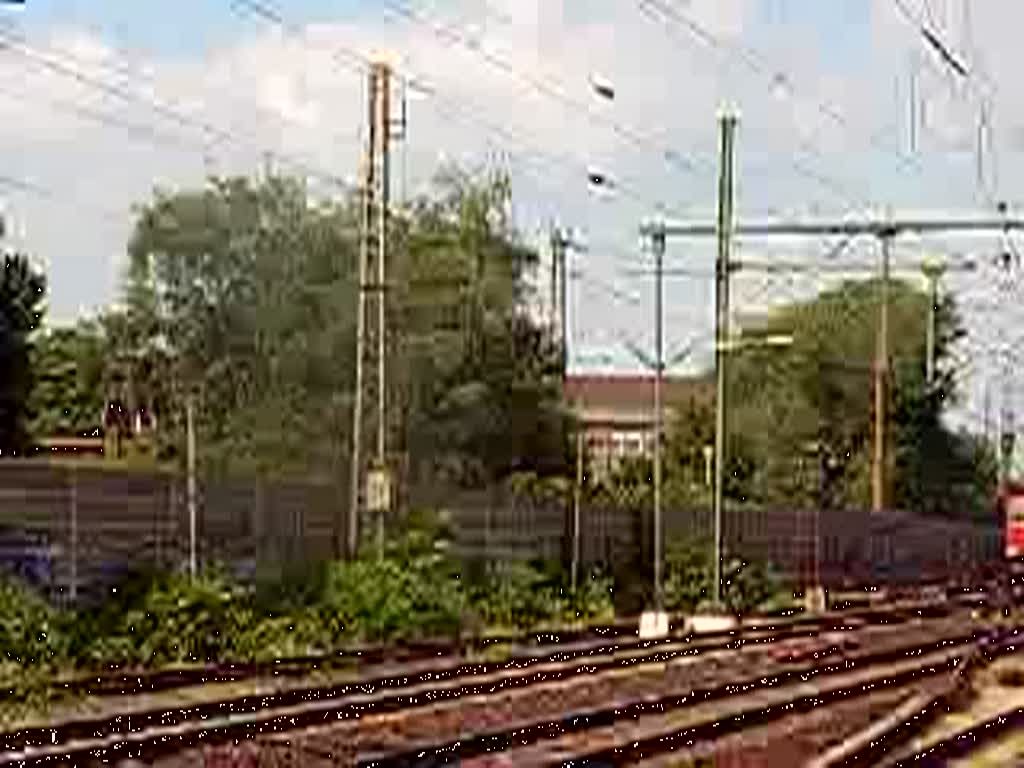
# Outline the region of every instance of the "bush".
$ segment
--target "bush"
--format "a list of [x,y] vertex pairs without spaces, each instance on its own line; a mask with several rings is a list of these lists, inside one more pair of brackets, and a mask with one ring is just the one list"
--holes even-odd
[[306,560],[297,560],[270,567],[264,566],[256,571],[254,596],[255,610],[261,615],[278,615],[292,613],[301,614],[316,605],[326,585],[327,567],[325,563]]
[[706,607],[713,597],[713,550],[709,546],[693,541],[682,540],[670,543],[666,550],[664,580],[665,607],[668,611],[689,613]]
[[[53,611],[41,597],[11,581],[0,581],[0,636],[7,658],[0,661],[0,685],[25,695],[50,696],[48,689],[37,684],[66,660],[81,666],[157,666],[180,663],[265,661],[330,652],[353,642],[394,642],[457,636],[470,619],[506,629],[531,629],[541,625],[612,617],[612,579],[597,572],[582,575],[577,590],[571,590],[561,564],[506,564],[490,566],[468,587],[457,562],[447,554],[448,522],[443,515],[415,511],[402,531],[388,535],[382,558],[375,552],[355,561],[326,564],[295,563],[258,572],[255,590],[241,587],[221,569],[211,569],[194,578],[182,573],[137,572],[124,574],[100,603],[64,613]],[[18,675],[16,669],[30,665],[40,676]]]
[[482,585],[474,590],[472,601],[474,611],[487,625],[521,629],[530,629],[547,620],[566,613],[567,603],[539,569],[523,563],[494,563],[487,567]]
[[784,589],[780,579],[770,564],[752,563],[735,559],[726,562],[723,571],[723,596],[727,607],[739,614],[759,610],[773,610],[781,608],[791,602],[791,596]]
[[217,570],[211,570],[193,579],[184,574],[169,574],[144,580],[134,579],[125,584],[122,596],[109,601],[92,621],[83,622],[94,634],[79,644],[77,655],[81,661],[118,665],[199,662],[245,658],[245,653],[238,642],[255,622],[249,595]]
[[63,633],[59,614],[53,610],[42,596],[10,578],[1,578],[0,583],[0,645],[4,654],[0,659],[0,720],[23,717],[27,712],[43,709],[60,694],[52,685],[54,677],[67,660],[67,639]]
[[58,615],[42,596],[9,578],[0,578],[0,641],[5,663],[23,666],[32,665],[48,665],[62,662],[67,649]]
[[586,574],[581,574],[575,592],[569,591],[568,600],[568,611],[565,618],[570,621],[609,621],[614,618],[614,581],[611,576],[596,570]]
[[253,621],[241,631],[237,640],[233,642],[230,651],[233,661],[269,662],[280,659],[319,655],[337,648],[337,644],[315,610],[306,609],[294,614],[272,615],[263,615]]
[[572,495],[573,481],[566,477],[560,476],[541,476],[534,472],[515,472],[506,477],[504,481],[504,489],[514,497],[537,503],[563,503]]
[[328,570],[325,586],[320,603],[320,616],[333,637],[355,638],[364,641],[396,641],[419,637],[457,634],[465,602],[457,575],[438,556],[421,556],[403,562],[393,558],[359,560],[333,564]]
[[23,720],[26,716],[46,710],[51,703],[62,698],[66,693],[53,685],[55,670],[48,666],[28,666],[4,659],[0,663],[0,723],[7,726],[13,722]]
[[[667,610],[687,613],[712,608],[714,577],[714,547],[706,542],[689,540],[676,540],[667,547],[665,566],[665,602]],[[731,612],[739,613],[783,607],[790,599],[781,586],[781,582],[770,565],[748,562],[735,558],[724,561],[722,570],[724,607]]]
[[614,612],[612,600],[612,579],[597,572],[582,575],[575,593],[571,590],[567,574],[561,569],[546,569],[538,564],[516,563],[496,563],[488,566],[482,583],[473,590],[472,604],[474,612],[485,624],[527,630],[546,624],[609,618]]

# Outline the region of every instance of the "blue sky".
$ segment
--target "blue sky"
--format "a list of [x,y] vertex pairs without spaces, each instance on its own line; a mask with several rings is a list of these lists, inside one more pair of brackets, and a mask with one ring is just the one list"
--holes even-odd
[[[197,56],[236,40],[243,32],[238,16],[231,10],[231,0],[176,0],[164,3],[135,0],[27,0],[24,8],[18,11],[28,28],[38,32],[54,26],[81,26],[93,29],[124,47],[149,51],[155,55],[173,57]],[[287,11],[290,18],[302,23],[334,20],[341,15],[352,15],[372,8],[372,1],[359,3],[355,0],[288,0]]]
[[[26,8],[3,10],[36,47],[102,81],[119,78],[142,98],[124,102],[71,79],[38,70],[11,52],[0,58],[0,144],[7,158],[5,172],[58,192],[56,198],[0,189],[0,202],[22,229],[15,241],[40,255],[51,269],[51,316],[66,321],[115,299],[132,204],[147,198],[155,184],[185,186],[201,183],[204,171],[253,173],[267,150],[343,175],[355,174],[363,90],[359,76],[337,67],[331,56],[340,48],[363,55],[380,46],[401,54],[400,68],[430,82],[440,96],[411,104],[410,132],[396,167],[396,186],[411,192],[423,187],[442,155],[472,165],[500,151],[513,173],[520,227],[527,236],[540,236],[553,218],[584,231],[592,248],[578,260],[572,312],[574,362],[610,353],[618,367],[631,363],[616,339],[625,334],[644,346],[650,342],[650,281],[626,273],[645,264],[637,245],[637,226],[659,201],[688,216],[708,217],[714,210],[716,109],[727,102],[740,108],[738,215],[844,215],[863,207],[974,209],[980,202],[972,152],[957,145],[976,133],[977,98],[957,94],[890,0],[666,0],[725,44],[711,48],[681,27],[653,21],[626,0],[363,0],[290,0],[277,6],[292,25],[316,24],[313,37],[299,42],[233,10],[230,0],[178,0],[169,4],[131,0],[28,0]],[[1014,94],[1019,44],[1013,31],[1024,21],[1024,3],[1002,0],[975,12],[974,27],[986,70],[999,88],[994,105],[1001,196],[1020,201],[1017,139],[1024,124],[1024,101]],[[703,278],[674,281],[668,290],[669,346],[710,336],[711,285]],[[386,7],[396,2],[465,33],[528,79],[546,81],[575,106],[542,94],[516,75],[494,69],[477,51],[440,39],[430,25],[397,18]],[[814,293],[820,278],[754,278],[737,285],[736,305],[750,311]],[[913,156],[907,144],[909,63],[915,54],[927,63],[919,86],[929,119]],[[151,98],[241,136],[240,145],[203,146],[203,136],[154,112]],[[709,274],[714,256],[709,243],[670,245],[669,262]],[[587,189],[582,168],[595,164],[625,183],[619,195],[600,200]],[[586,83],[594,71],[613,78],[619,90],[614,104],[595,102]],[[955,21],[961,0],[930,0],[951,41],[961,39]],[[75,113],[67,105],[161,132],[160,142]],[[992,351],[984,332],[1008,316],[972,313],[977,349]],[[819,258],[828,245],[806,241],[781,248],[790,255]],[[934,243],[944,250],[995,250],[998,242]],[[665,162],[668,149],[699,162],[692,174]],[[786,74],[792,92],[772,88],[775,74]],[[970,295],[979,285],[951,280],[950,287]],[[770,251],[764,244],[740,243],[743,253]],[[446,109],[454,102],[469,114],[455,120]],[[920,259],[920,248],[907,246],[904,260]],[[636,298],[623,303],[607,287]],[[850,258],[872,258],[871,245]]]
[[[158,55],[174,57],[201,55],[212,49],[235,41],[244,30],[232,8],[232,0],[177,0],[172,3],[152,3],[135,0],[28,0],[22,8],[8,11],[21,17],[28,29],[39,31],[58,25],[71,25],[91,28],[126,47],[146,50]],[[768,33],[774,28],[785,28],[789,34],[798,27],[829,42],[822,49],[824,66],[855,66],[862,61],[869,43],[870,5],[862,0],[760,0],[754,21]],[[298,23],[315,23],[374,14],[374,0],[290,0],[283,6],[290,21]],[[563,17],[569,22],[593,20],[598,3],[587,3],[585,11],[579,6],[568,8]],[[430,7],[443,7],[455,3],[439,3]]]

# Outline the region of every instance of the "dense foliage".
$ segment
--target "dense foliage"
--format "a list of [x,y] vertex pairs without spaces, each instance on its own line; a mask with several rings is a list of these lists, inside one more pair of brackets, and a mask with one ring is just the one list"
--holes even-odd
[[36,332],[42,321],[46,278],[23,253],[5,253],[4,258],[4,269],[0,277],[0,456],[24,455],[30,445],[30,399],[33,387],[32,357]]
[[0,636],[4,661],[25,666],[49,664],[60,659],[66,649],[62,646],[58,615],[43,598],[13,580],[0,580]]
[[487,572],[482,579],[465,579],[459,564],[445,552],[443,526],[433,516],[417,515],[402,535],[389,535],[384,553],[374,553],[370,546],[363,557],[263,575],[253,587],[244,587],[216,568],[192,578],[184,574],[139,572],[125,575],[101,602],[67,614],[53,610],[42,598],[10,579],[0,582],[0,641],[8,664],[27,668],[75,665],[90,668],[110,665],[135,667],[213,661],[266,661],[282,657],[320,653],[362,642],[394,642],[459,636],[467,627],[513,629],[608,618],[611,612],[611,583],[592,574],[573,593],[559,572],[523,564]]
[[[670,543],[666,550],[665,567],[665,604],[668,611],[685,613],[710,609],[713,605],[714,581],[714,553],[711,543],[701,541],[677,540]],[[770,567],[763,564],[752,563],[736,558],[727,558],[722,565],[722,596],[724,605],[730,612],[743,613],[759,610],[774,610],[786,604],[790,596]]]
[[0,646],[3,652],[0,663],[0,721],[45,706],[59,695],[51,684],[54,677],[67,662],[68,642],[61,617],[43,598],[12,579],[0,579]]
[[33,351],[32,362],[35,378],[30,402],[32,414],[31,433],[36,438],[55,436],[78,436],[98,433],[105,404],[106,364],[105,356],[109,350],[108,341],[98,323],[85,321],[73,326],[53,328],[39,338]]
[[[381,558],[371,554],[361,559],[327,564],[319,574],[312,571],[301,598],[243,587],[215,569],[193,579],[181,574],[133,574],[114,588],[102,604],[66,614],[52,609],[43,599],[10,580],[0,581],[0,638],[8,666],[39,668],[123,666],[146,667],[213,661],[266,661],[288,656],[322,653],[360,642],[393,642],[454,637],[469,627],[510,631],[613,619],[613,580],[597,571],[582,574],[575,592],[560,569],[522,563],[490,567],[467,577],[444,553],[409,536]],[[703,543],[677,542],[670,548],[666,563],[666,595],[670,611],[689,611],[704,607],[710,590],[711,562],[709,550]],[[738,612],[768,606],[780,595],[778,583],[768,570],[738,562],[726,564],[726,603]]]
[[197,421],[203,433],[203,461],[213,469],[231,464],[268,470],[277,466],[328,467],[343,448],[345,430],[345,393],[350,385],[354,310],[355,243],[352,212],[344,206],[311,208],[299,181],[275,178],[260,184],[242,179],[213,179],[205,189],[157,195],[155,201],[141,209],[129,247],[130,260],[125,289],[126,312],[120,334],[123,355],[138,362],[136,389],[148,390],[166,413],[161,438],[164,453],[181,452],[185,396],[197,394]]
[[[744,330],[752,343],[733,353],[730,363],[726,495],[735,502],[866,507],[870,502],[870,465],[873,405],[871,368],[875,349],[878,281],[846,282],[809,300],[776,309],[760,326]],[[950,352],[963,333],[952,299],[943,300],[936,313],[937,379],[929,389],[925,381],[925,332],[930,298],[904,282],[892,281],[889,292],[891,336],[890,422],[892,455],[890,499],[893,506],[931,514],[986,514],[996,476],[992,449],[972,436],[951,431],[943,422],[943,415],[958,399]],[[703,446],[711,442],[714,426],[712,407],[694,404],[678,413],[667,440],[666,483],[668,494],[685,500],[687,486],[702,495]],[[757,347],[756,339],[761,335],[792,335],[794,343],[785,349]]]
[[[259,182],[238,178],[212,180],[206,189],[159,194],[141,210],[131,241],[119,351],[133,362],[134,387],[165,412],[161,439],[165,456],[181,451],[184,399],[190,392],[197,397],[202,462],[209,469],[253,468],[263,472],[297,471],[340,477],[350,442],[358,274],[357,201],[313,206],[300,182],[278,177]],[[468,175],[445,170],[431,194],[392,214],[388,266],[388,444],[409,468],[413,482],[439,479],[465,485],[491,481],[519,468],[559,469],[564,459],[557,357],[546,332],[527,316],[528,279],[538,256],[521,243],[511,224],[508,178],[499,174]]]
[[565,576],[551,568],[523,563],[493,564],[486,569],[479,586],[472,590],[474,611],[487,625],[521,629],[532,629],[548,624],[566,624],[581,620],[606,620],[612,618],[614,612],[612,600],[613,586],[611,579],[597,571],[582,574],[577,589],[573,591]]
[[[211,662],[271,662],[280,658],[324,654],[362,643],[399,643],[557,627],[612,620],[615,616],[613,579],[597,571],[581,573],[577,589],[572,589],[559,564],[523,563],[477,568],[461,565],[446,551],[451,532],[444,517],[416,509],[401,530],[388,532],[381,553],[367,545],[358,559],[314,565],[307,563],[259,574],[253,587],[244,587],[219,570],[210,569],[193,578],[180,573],[127,573],[102,601],[74,611],[55,611],[44,599],[9,578],[0,581],[0,644],[6,655],[0,662],[0,719],[39,708],[64,694],[54,680],[59,676],[108,667],[151,668]],[[702,606],[710,576],[708,553],[703,545],[679,543],[672,549],[666,574],[670,609],[687,611]],[[730,564],[727,603],[738,611],[768,605],[778,590],[769,573]]]

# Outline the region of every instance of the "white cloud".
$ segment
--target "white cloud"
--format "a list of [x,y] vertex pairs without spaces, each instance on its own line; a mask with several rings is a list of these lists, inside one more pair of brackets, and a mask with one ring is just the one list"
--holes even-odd
[[[503,150],[515,175],[518,213],[528,233],[554,218],[588,231],[587,271],[608,282],[624,282],[622,269],[644,263],[635,248],[637,224],[659,201],[705,217],[714,212],[717,108],[727,99],[740,105],[740,215],[767,209],[841,211],[853,205],[794,166],[794,157],[806,168],[852,189],[854,197],[918,207],[972,202],[973,164],[952,165],[945,144],[961,140],[971,121],[954,101],[937,99],[928,109],[935,126],[923,176],[902,169],[892,151],[904,138],[895,85],[919,39],[885,0],[873,0],[868,43],[857,66],[835,69],[821,66],[838,27],[815,36],[759,27],[755,0],[692,0],[673,4],[716,37],[765,52],[765,71],[752,71],[739,54],[709,48],[681,27],[654,23],[631,2],[597,0],[584,4],[534,0],[415,4],[433,20],[467,25],[481,50],[465,50],[420,25],[379,12],[308,25],[298,40],[259,23],[240,24],[233,43],[192,59],[127,52],[89,30],[65,27],[34,43],[94,77],[121,84],[237,136],[243,146],[217,140],[197,124],[188,126],[54,72],[39,72],[11,52],[0,54],[0,142],[8,173],[52,188],[70,203],[11,192],[1,196],[26,222],[27,242],[52,264],[52,311],[62,318],[113,298],[128,229],[130,204],[147,199],[155,182],[180,186],[199,183],[204,170],[255,172],[267,148],[343,177],[356,171],[364,109],[363,77],[337,61],[343,48],[365,55],[378,48],[400,53],[400,70],[424,78],[436,94],[410,103],[406,180],[395,162],[395,189],[420,190],[443,154],[469,162]],[[627,288],[645,298],[641,305],[620,305],[594,291],[575,291],[577,327],[600,327],[608,322],[639,339],[650,325],[650,282],[631,280]],[[1012,85],[1016,67],[1015,3],[1003,3],[1003,12],[975,13],[975,36],[985,41],[986,65],[997,82]],[[707,280],[673,280],[666,288],[668,310],[687,320],[674,326],[668,344],[708,331],[712,314]],[[47,105],[50,100],[89,106],[161,134],[160,142]],[[777,282],[738,289],[737,301],[751,306],[804,294],[807,285]],[[1024,105],[1007,89],[996,100],[997,129],[1008,135],[1024,135]],[[708,271],[714,254],[709,243],[671,243],[668,258],[675,264]],[[611,199],[600,199],[587,190],[584,167],[600,165],[625,187]],[[616,100],[608,104],[592,97],[588,80],[595,71],[616,83]],[[685,173],[665,161],[666,147],[697,161],[697,172]],[[790,76],[792,94],[778,97],[772,78],[780,72]],[[544,81],[571,103],[543,95],[525,79]],[[484,61],[488,54],[510,64],[514,75]],[[795,151],[803,140],[820,150],[809,157]],[[188,31],[189,20],[165,16],[162,21]],[[844,118],[832,120],[820,108],[824,100]],[[634,141],[624,140],[611,124],[623,125]],[[19,101],[2,89],[24,90]]]

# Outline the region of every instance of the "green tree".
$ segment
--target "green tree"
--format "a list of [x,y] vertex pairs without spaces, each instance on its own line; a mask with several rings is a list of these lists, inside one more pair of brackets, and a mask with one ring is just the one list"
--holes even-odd
[[166,381],[164,442],[170,451],[182,444],[184,401],[189,392],[197,394],[197,417],[203,431],[204,460],[211,469],[244,466],[270,471],[297,466],[314,471],[336,471],[345,433],[346,392],[350,389],[355,286],[351,211],[343,207],[312,208],[300,182],[276,177],[259,184],[239,178],[212,180],[204,191],[170,194],[158,193],[154,202],[142,208],[129,248],[130,264],[126,283],[127,315],[123,336],[136,361],[144,361]]
[[33,384],[32,359],[35,336],[43,315],[43,304],[46,285],[45,276],[33,266],[25,254],[9,253],[4,256],[5,269],[0,279],[0,456],[23,455],[30,445],[30,400]]
[[435,197],[419,201],[401,223],[395,323],[401,344],[394,352],[392,369],[397,372],[397,402],[404,404],[403,439],[418,479],[440,477],[457,484],[474,485],[492,482],[514,471],[561,472],[565,467],[564,418],[555,349],[547,335],[526,313],[529,271],[537,265],[537,253],[523,244],[511,223],[511,190],[507,176],[501,173],[469,174],[447,168],[438,174]]
[[32,353],[32,366],[34,373],[34,385],[30,401],[32,410],[31,433],[36,439],[51,436],[75,436],[95,433],[100,429],[104,400],[106,340],[98,323],[91,321],[83,321],[73,326],[53,328],[39,338]]
[[[875,350],[879,281],[848,281],[811,299],[779,308],[755,329],[746,329],[745,336],[755,342],[734,353],[730,362],[727,493],[732,499],[766,503],[818,504],[825,495],[831,505],[868,506],[873,404],[872,364]],[[948,296],[937,309],[937,379],[929,389],[924,381],[925,332],[930,298],[904,282],[894,281],[889,286],[892,369],[890,419],[892,435],[894,502],[899,507],[939,514],[955,514],[982,506],[993,477],[990,453],[973,438],[950,431],[943,422],[944,412],[958,397],[948,352],[964,334],[954,303]],[[706,439],[713,422],[710,410],[689,414],[673,429],[668,455],[692,456],[696,441]],[[757,347],[758,335],[792,334],[793,344],[785,349]]]
[[[276,177],[259,184],[245,179],[212,180],[205,190],[163,195],[141,209],[131,243],[120,345],[135,362],[148,361],[148,369],[137,374],[165,392],[165,441],[169,447],[182,445],[180,416],[186,391],[198,391],[204,460],[211,467],[248,466],[264,471],[319,470],[337,478],[350,441],[356,304],[358,207],[353,200],[322,208],[309,206],[302,183]],[[439,175],[435,192],[392,214],[387,293],[388,446],[425,479],[441,476],[463,483],[487,482],[517,468],[543,468],[564,463],[558,381],[549,339],[525,313],[528,271],[536,264],[537,254],[522,244],[511,224],[511,193],[506,175],[468,174],[448,170]]]

